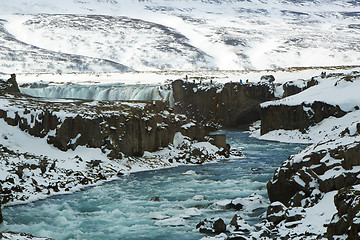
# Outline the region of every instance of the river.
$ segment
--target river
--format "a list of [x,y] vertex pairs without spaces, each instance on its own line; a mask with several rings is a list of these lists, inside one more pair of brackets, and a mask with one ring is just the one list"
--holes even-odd
[[262,220],[264,210],[253,213],[245,213],[222,208],[213,204],[219,200],[250,196],[254,192],[267,198],[266,183],[271,177],[275,169],[289,156],[304,148],[304,145],[283,143],[259,140],[251,137],[249,133],[238,129],[225,130],[227,136],[227,140],[234,148],[241,148],[246,157],[237,159],[219,161],[215,163],[192,166],[186,166],[142,172],[126,175],[117,180],[93,187],[87,188],[82,191],[69,195],[56,196],[24,205],[8,206],[3,208],[4,224],[0,227],[0,231],[26,232],[37,236],[50,237],[58,240],[65,239],[165,239],[169,240],[188,239],[199,239],[205,235],[200,233],[195,228],[196,224],[205,218],[222,217],[227,224],[236,213],[242,215],[251,225]]

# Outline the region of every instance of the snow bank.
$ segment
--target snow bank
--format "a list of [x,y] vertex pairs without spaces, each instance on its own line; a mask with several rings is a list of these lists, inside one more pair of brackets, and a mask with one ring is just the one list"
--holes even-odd
[[298,94],[281,99],[276,101],[268,102],[261,104],[262,109],[272,105],[285,105],[292,106],[299,105],[303,103],[310,104],[316,101],[327,103],[334,106],[338,105],[344,111],[348,112],[354,110],[355,107],[359,107],[360,103],[360,94],[357,93],[360,91],[360,81],[359,77],[348,75],[351,80],[347,80],[346,81],[347,77],[342,74],[338,76],[330,76],[326,78],[316,78],[319,82],[319,84],[304,91]]

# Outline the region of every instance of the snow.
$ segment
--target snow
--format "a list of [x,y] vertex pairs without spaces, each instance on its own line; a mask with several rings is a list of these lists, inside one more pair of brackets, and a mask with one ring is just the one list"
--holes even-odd
[[[76,61],[64,66],[54,63],[53,55],[70,59],[75,56],[89,64],[80,64],[73,69],[81,73],[86,69],[111,71],[116,69],[113,63],[123,64],[136,70],[186,70],[209,69],[236,70],[259,69],[270,69],[295,66],[314,66],[353,65],[359,63],[358,31],[350,26],[357,22],[357,18],[346,13],[360,11],[358,5],[340,1],[308,1],[300,3],[296,1],[225,1],[221,2],[207,1],[164,0],[158,1],[133,1],[129,0],[115,1],[78,1],[66,0],[59,2],[14,0],[10,2],[1,0],[0,17],[8,21],[5,25],[7,31],[22,43],[16,43],[2,37],[4,43],[9,46],[7,56],[13,56],[14,51],[27,51],[32,45],[37,47],[38,58],[28,54],[17,55],[12,61],[2,60],[0,72],[28,72],[30,68],[37,72],[53,72],[60,71],[65,72],[77,65]],[[109,24],[111,20],[103,16],[121,17],[125,16],[133,21],[130,23],[140,23],[136,19],[142,20],[143,24],[154,23],[164,27],[148,29],[144,27],[127,28],[122,24]],[[97,28],[79,28],[92,14],[97,16]],[[50,25],[35,21],[24,24],[28,19],[53,19]],[[174,37],[170,43],[163,42],[164,37],[169,38]],[[99,59],[112,61],[103,61],[101,66],[96,64]],[[180,44],[174,44],[181,35]],[[62,31],[65,25],[68,31]],[[69,22],[77,23],[72,26]],[[53,59],[46,60],[48,56]],[[167,29],[164,34],[163,29]]]
[[46,240],[49,238],[34,237],[30,235],[18,233],[7,232],[9,233],[1,233],[2,239],[5,240],[7,239],[12,240],[42,240]]
[[317,78],[320,82],[319,84],[304,91],[298,94],[281,99],[276,101],[267,102],[260,105],[264,108],[271,105],[285,105],[292,106],[302,104],[300,103],[310,104],[316,101],[324,102],[334,106],[338,105],[343,111],[348,112],[354,110],[354,106],[355,107],[360,104],[360,96],[358,93],[360,89],[360,80],[358,79],[354,80],[354,82],[349,82],[342,79],[345,76],[340,77],[336,76],[337,77],[330,77],[323,79]]
[[241,204],[242,208],[241,207],[241,212],[246,212],[251,213],[260,208],[266,208],[268,205],[268,200],[262,196],[257,194],[253,194],[247,197],[232,199],[225,199],[217,202],[213,204],[215,207],[218,206],[221,208],[226,208],[227,206],[231,204],[236,205]]
[[[252,136],[257,137],[261,139],[268,140],[284,142],[301,143],[311,143],[324,142],[329,140],[338,138],[341,134],[346,128],[352,129],[349,136],[355,134],[356,124],[360,122],[360,111],[358,110],[349,113],[340,118],[330,117],[311,127],[304,133],[302,133],[298,130],[276,130],[260,136],[260,131],[256,130],[252,132]],[[342,141],[346,141],[346,139],[342,139]]]
[[189,170],[185,172],[184,171],[183,175],[197,175],[197,173],[193,170]]
[[222,234],[219,234],[215,236],[206,236],[200,239],[201,240],[224,240],[228,239],[228,236],[224,233],[220,233]]
[[305,208],[306,213],[305,214],[305,218],[299,222],[299,225],[291,229],[285,227],[287,226],[283,223],[280,224],[279,229],[280,234],[283,235],[294,233],[300,234],[302,233],[309,232],[317,234],[321,234],[326,232],[326,228],[327,224],[329,224],[331,220],[333,215],[337,212],[334,202],[334,197],[337,191],[331,191],[333,192],[326,193],[319,203],[314,206],[315,207]]
[[180,217],[170,217],[172,218],[162,219],[164,220],[159,220],[155,222],[155,225],[160,226],[172,226],[170,227],[182,226],[186,225],[186,220],[184,218]]

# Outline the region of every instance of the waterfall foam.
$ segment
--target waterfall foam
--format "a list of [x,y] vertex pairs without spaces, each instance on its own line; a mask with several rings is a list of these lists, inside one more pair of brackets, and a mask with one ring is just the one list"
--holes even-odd
[[97,100],[138,100],[142,101],[147,100],[155,100],[168,101],[172,107],[174,103],[171,85],[154,85],[140,84],[136,85],[118,84],[91,84],[86,85],[82,84],[57,84],[35,83],[30,84],[25,84],[20,87],[20,91],[24,94],[36,97],[53,98],[69,98],[74,99]]

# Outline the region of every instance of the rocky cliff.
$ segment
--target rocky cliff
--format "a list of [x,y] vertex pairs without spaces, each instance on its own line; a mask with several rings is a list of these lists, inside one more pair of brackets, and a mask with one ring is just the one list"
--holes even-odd
[[327,229],[327,237],[331,240],[340,238],[347,235],[347,239],[359,239],[360,225],[360,193],[359,189],[355,189],[351,187],[341,189],[335,196],[334,199],[337,212],[333,217]]
[[296,129],[304,133],[309,127],[314,125],[331,116],[338,117],[343,117],[346,113],[338,106],[334,106],[320,101],[316,101],[312,103],[303,103],[294,106],[278,104],[280,105],[268,105],[261,108],[261,134],[265,134],[271,131],[280,129],[287,130],[294,130]]
[[[291,81],[284,84],[284,98],[273,102],[266,102],[261,104],[261,133],[262,135],[274,130],[298,130],[303,133],[310,127],[329,117],[334,117],[338,118],[343,116],[348,112],[359,109],[355,99],[353,99],[354,95],[353,90],[357,88],[359,76],[359,72],[355,71],[349,74],[339,73],[327,74],[323,73],[321,76],[314,77],[307,82],[299,83],[294,86]],[[290,97],[287,94],[296,94]],[[355,80],[356,82],[352,84]]]
[[267,82],[242,84],[240,83],[227,83],[224,85],[218,85],[206,83],[195,83],[178,80],[172,83],[175,105],[175,111],[179,113],[187,114],[193,118],[204,123],[211,124],[219,124],[223,126],[237,126],[251,123],[260,119],[260,109],[259,104],[261,103],[275,98],[274,93],[274,85]]
[[[261,77],[260,81],[256,83],[239,83],[230,82],[223,85],[210,82],[192,82],[179,80],[172,82],[173,93],[175,104],[175,112],[186,114],[198,121],[211,125],[214,124],[228,127],[232,127],[249,124],[261,119],[261,111],[260,104],[264,102],[296,94],[318,83],[315,78],[308,80],[303,80],[289,81],[282,84],[274,83],[275,79],[272,75],[266,75]],[[269,116],[270,119],[275,116]]]
[[350,186],[360,183],[357,177],[360,164],[360,143],[356,141],[349,144],[341,144],[341,140],[337,139],[337,146],[329,146],[335,141],[310,146],[300,153],[291,157],[282,164],[276,171],[273,177],[267,184],[269,198],[271,202],[280,201],[286,206],[299,206],[308,207],[318,202],[324,193]]
[[204,138],[205,134],[202,126],[194,124],[189,128],[183,128],[182,126],[190,123],[186,116],[174,114],[168,107],[166,103],[157,101],[145,102],[112,102],[106,101],[100,102],[80,101],[76,100],[64,101],[52,101],[24,96],[8,94],[0,96],[1,107],[0,112],[0,118],[5,120],[9,125],[16,126],[33,136],[47,139],[48,143],[53,145],[63,151],[70,149],[74,150],[78,146],[85,146],[93,148],[100,148],[104,152],[109,150],[109,156],[115,158],[121,158],[121,154],[136,156],[141,156],[144,151],[154,151],[171,143],[176,132],[180,132],[191,138],[200,140]]
[[[28,201],[54,193],[63,193],[75,190],[82,186],[91,184],[115,178],[134,169],[151,169],[181,164],[199,164],[229,155],[229,148],[222,136],[207,137],[203,125],[189,119],[186,115],[174,113],[167,103],[158,101],[90,101],[70,99],[46,99],[30,97],[19,93],[14,76],[9,81],[2,80],[0,95],[0,127],[1,131],[0,140],[0,202]],[[204,140],[213,141],[218,147]]]

